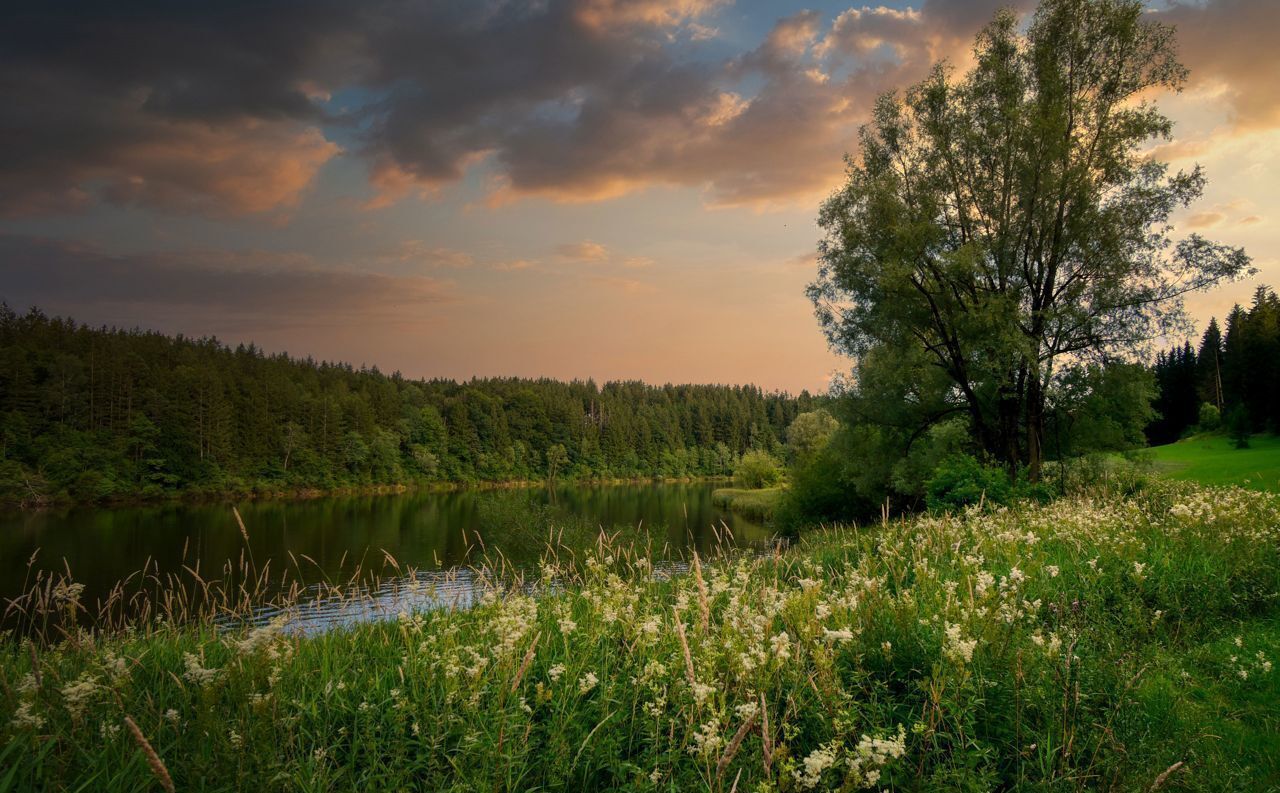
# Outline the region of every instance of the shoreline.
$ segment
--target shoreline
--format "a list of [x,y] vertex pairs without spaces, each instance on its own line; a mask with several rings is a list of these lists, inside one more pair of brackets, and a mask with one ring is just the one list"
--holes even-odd
[[[321,488],[310,487],[207,491],[197,490],[180,491],[151,497],[138,494],[99,501],[54,498],[42,503],[0,503],[0,513],[30,513],[56,509],[85,508],[109,509],[177,504],[207,504],[262,501],[295,502],[339,496],[374,496],[399,495],[418,492],[439,493],[473,490],[481,491],[530,489],[549,486],[545,480],[505,480],[470,482],[430,481]],[[731,482],[733,477],[724,475],[676,477],[619,477],[558,480],[554,486],[612,486],[650,484],[679,484]]]

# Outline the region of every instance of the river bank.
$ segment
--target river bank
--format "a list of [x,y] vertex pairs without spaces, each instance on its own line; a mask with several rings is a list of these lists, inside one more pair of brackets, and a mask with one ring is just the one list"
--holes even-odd
[[[1266,789],[1280,775],[1280,732],[1274,729],[1280,614],[1274,593],[1280,571],[1280,497],[1158,481],[1127,495],[1096,490],[1058,501],[811,533],[789,551],[702,559],[687,575],[654,577],[649,557],[603,539],[591,553],[547,556],[540,574],[550,594],[534,599],[499,578],[471,610],[438,609],[301,637],[276,624],[227,633],[201,622],[146,621],[109,635],[79,633],[33,647],[11,636],[0,642],[0,755],[15,789],[92,787],[107,791],[171,785],[178,789],[543,789],[724,790],[1066,788],[1084,779],[1111,789],[1148,789],[1174,777],[1184,789]],[[77,590],[50,588],[51,619],[76,608]]]
[[731,476],[701,476],[679,477],[650,476],[652,477],[560,478],[553,483],[542,480],[513,480],[458,482],[431,480],[378,484],[336,486],[329,488],[303,486],[285,487],[270,485],[216,489],[198,488],[149,494],[138,493],[101,500],[74,499],[66,495],[45,497],[27,502],[0,502],[0,510],[23,511],[72,507],[95,507],[110,508],[170,504],[199,504],[236,503],[248,501],[301,501],[340,496],[373,496],[422,492],[429,493],[438,492],[516,490],[568,485],[595,486],[658,484],[680,484],[733,481]]

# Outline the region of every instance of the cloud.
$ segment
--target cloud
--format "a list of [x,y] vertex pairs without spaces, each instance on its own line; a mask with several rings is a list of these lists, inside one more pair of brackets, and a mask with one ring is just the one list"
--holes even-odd
[[1272,0],[1210,0],[1194,3],[1183,0],[1171,0],[1166,8],[1153,12],[1153,17],[1176,26],[1181,58],[1190,70],[1190,83],[1193,88],[1222,92],[1231,110],[1235,125],[1244,130],[1280,126],[1280,55],[1275,46],[1275,32],[1280,29],[1280,4]]
[[807,269],[816,267],[818,262],[818,254],[814,251],[806,251],[791,257],[785,261],[786,267],[805,268]]
[[0,298],[14,306],[38,305],[48,311],[69,313],[81,320],[136,324],[140,317],[172,317],[194,326],[215,321],[222,327],[250,330],[308,326],[331,327],[337,323],[381,324],[414,320],[432,306],[451,299],[447,285],[430,278],[363,273],[317,267],[308,256],[257,251],[225,252],[195,250],[116,255],[88,245],[15,235],[0,235],[0,258],[5,264],[5,277]]
[[556,252],[558,256],[569,261],[582,262],[600,262],[607,261],[610,257],[610,250],[605,246],[589,240],[585,240],[580,242],[557,245]]
[[1255,225],[1263,222],[1263,218],[1257,215],[1249,215],[1237,221],[1237,225]]
[[290,4],[161,4],[147,8],[87,2],[27,5],[10,13],[0,31],[0,140],[0,214],[17,215],[80,210],[100,200],[214,215],[260,213],[294,206],[323,164],[340,152],[320,131],[318,96],[351,75],[335,73],[329,63],[348,63],[343,4],[320,1],[303,10]]
[[1226,217],[1223,213],[1215,211],[1207,211],[1193,214],[1189,217],[1186,224],[1188,228],[1196,229],[1214,226],[1222,222]]
[[649,283],[636,279],[614,276],[595,275],[590,278],[594,283],[611,290],[619,291],[628,295],[651,294],[657,292],[656,287]]
[[398,245],[384,253],[380,258],[403,263],[414,264],[427,268],[465,269],[474,265],[474,257],[466,252],[444,247],[434,246],[422,240],[410,239],[403,241]]
[[525,259],[515,259],[495,262],[490,265],[494,270],[505,272],[514,272],[533,268],[538,265],[537,261]]
[[[718,59],[696,41],[713,36],[728,0],[546,0],[537,3],[370,0],[366,2],[161,4],[147,8],[83,2],[36,5],[14,15],[0,32],[0,88],[10,100],[0,107],[0,214],[36,214],[81,209],[100,201],[211,215],[279,213],[301,201],[322,168],[344,151],[363,160],[373,194],[364,208],[377,209],[410,197],[429,198],[480,169],[491,187],[490,206],[536,197],[562,202],[598,201],[657,186],[695,188],[709,206],[769,207],[813,202],[841,180],[843,159],[878,94],[917,81],[941,58],[967,64],[974,34],[1006,0],[927,0],[911,7],[855,6],[832,17],[805,10],[778,20],[755,48]],[[1280,58],[1272,54],[1271,32],[1280,26],[1280,4],[1267,0],[1175,0],[1151,16],[1176,24],[1195,87],[1218,86],[1240,127],[1280,123]],[[1208,144],[1195,142],[1156,149],[1165,157],[1192,156]],[[1033,0],[1015,0],[1016,10],[1030,10]]]

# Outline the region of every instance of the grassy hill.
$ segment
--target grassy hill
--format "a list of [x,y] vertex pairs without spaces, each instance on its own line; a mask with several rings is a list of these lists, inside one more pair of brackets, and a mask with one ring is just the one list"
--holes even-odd
[[1200,435],[1179,442],[1152,448],[1156,470],[1172,478],[1214,485],[1231,484],[1257,490],[1280,492],[1280,436],[1257,435],[1252,438],[1248,449],[1236,449],[1227,437],[1215,435]]

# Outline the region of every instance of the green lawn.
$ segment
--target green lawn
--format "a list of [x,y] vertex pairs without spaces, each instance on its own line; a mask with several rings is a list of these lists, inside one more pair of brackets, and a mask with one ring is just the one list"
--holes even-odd
[[1214,485],[1231,484],[1253,489],[1280,492],[1280,436],[1262,435],[1253,436],[1248,449],[1236,449],[1228,437],[1213,435],[1201,435],[1171,444],[1152,448],[1156,470],[1173,478]]

